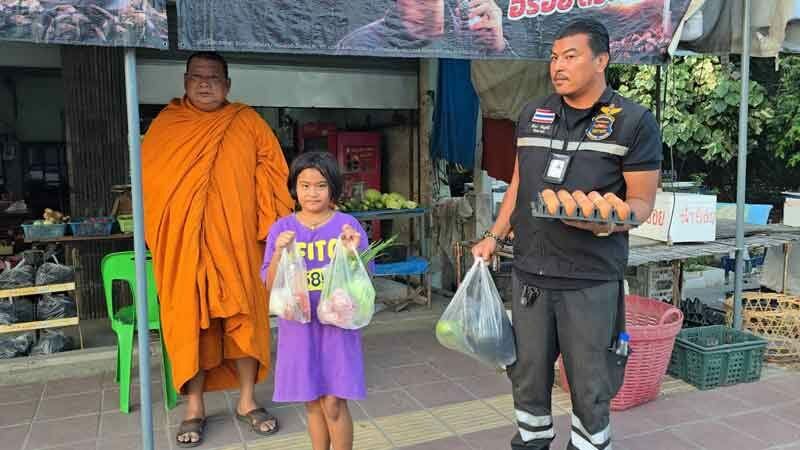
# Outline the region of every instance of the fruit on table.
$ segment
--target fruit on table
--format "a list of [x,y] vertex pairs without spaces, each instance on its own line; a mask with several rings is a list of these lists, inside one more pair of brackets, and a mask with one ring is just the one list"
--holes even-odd
[[367,189],[364,193],[364,199],[365,199],[370,202],[376,202],[382,199],[382,195],[379,190],[373,189]]
[[401,194],[395,192],[389,193],[381,193],[375,189],[366,189],[361,200],[352,198],[344,201],[337,206],[340,211],[364,211],[371,210],[392,209],[396,210],[403,209],[414,209],[419,206],[416,202],[408,200]]
[[559,200],[564,208],[565,212],[567,216],[574,216],[576,212],[577,208],[577,204],[572,195],[566,190],[563,189],[558,191],[557,195]]
[[604,197],[612,206],[617,213],[618,218],[623,221],[628,220],[631,214],[631,209],[629,205],[613,193],[606,193]]
[[553,190],[549,189],[544,189],[541,194],[546,207],[549,214],[556,215],[558,211],[559,206],[559,202],[558,198]]
[[592,202],[598,210],[601,218],[605,220],[610,218],[610,216],[612,209],[612,205],[596,191],[593,191],[589,193],[588,197]]
[[572,195],[578,206],[581,210],[582,215],[586,218],[590,218],[594,211],[595,207],[593,202],[587,197],[585,193],[579,190],[575,190]]

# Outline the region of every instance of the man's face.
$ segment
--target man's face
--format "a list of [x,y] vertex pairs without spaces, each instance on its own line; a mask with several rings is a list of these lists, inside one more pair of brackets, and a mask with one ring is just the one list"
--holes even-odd
[[555,41],[552,49],[550,65],[550,74],[552,83],[557,94],[568,97],[582,92],[598,75],[602,75],[608,63],[609,56],[605,53],[594,55],[589,45],[589,37],[585,34],[576,34]]
[[203,111],[210,112],[220,109],[226,102],[226,98],[230,88],[230,80],[225,77],[223,65],[220,62],[196,57],[192,59],[187,72],[184,77],[184,84],[186,95],[192,104],[197,108]]

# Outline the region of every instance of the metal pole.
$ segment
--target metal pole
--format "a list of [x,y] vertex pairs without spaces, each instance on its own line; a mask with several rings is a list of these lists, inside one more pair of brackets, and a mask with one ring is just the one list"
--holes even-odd
[[662,123],[662,110],[663,106],[662,101],[662,68],[661,64],[656,66],[655,83],[655,110],[656,120],[660,130]]
[[136,303],[140,388],[141,422],[142,450],[153,450],[153,435],[150,363],[148,317],[146,263],[146,252],[144,236],[144,222],[141,167],[140,131],[136,68],[136,60],[135,49],[128,47],[125,51],[125,69],[128,128],[134,225],[134,239],[135,261],[137,288],[136,293]]
[[741,60],[741,97],[740,102],[738,148],[737,191],[736,232],[736,253],[734,299],[734,313],[733,324],[736,329],[742,329],[742,299],[744,256],[746,252],[744,241],[744,230],[747,154],[748,128],[748,113],[751,34],[750,26],[751,22],[751,0],[744,0],[743,32],[742,30],[743,40]]

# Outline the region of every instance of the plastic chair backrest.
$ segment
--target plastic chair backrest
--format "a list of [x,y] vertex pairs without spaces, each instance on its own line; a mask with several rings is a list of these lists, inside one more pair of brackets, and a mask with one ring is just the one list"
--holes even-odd
[[[135,253],[130,251],[107,254],[101,262],[101,269],[109,318],[114,321],[115,312],[113,305],[113,280],[125,280],[130,288],[132,297],[136,300],[136,286]],[[151,256],[148,252],[146,264],[149,329],[159,329],[160,324],[159,317],[159,306]]]

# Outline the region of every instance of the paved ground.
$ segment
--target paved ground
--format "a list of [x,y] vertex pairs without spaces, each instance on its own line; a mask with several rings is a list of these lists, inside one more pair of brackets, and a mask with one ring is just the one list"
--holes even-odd
[[[365,336],[369,399],[351,405],[356,422],[356,450],[373,450],[398,448],[421,450],[503,450],[514,431],[510,385],[505,377],[469,359],[440,347],[429,331],[391,331],[385,334]],[[664,392],[657,401],[612,416],[616,450],[704,449],[712,450],[800,449],[800,374],[769,367],[761,381],[702,393],[677,380],[665,379]],[[0,447],[4,450],[36,450],[139,449],[139,409],[128,415],[118,413],[118,390],[110,373],[96,376],[50,381],[46,383],[0,387]],[[282,429],[278,435],[262,440],[235,421],[231,409],[236,403],[236,392],[213,393],[207,399],[210,418],[205,449],[308,449],[302,407],[295,405],[275,405],[270,402],[272,386],[267,382],[258,388],[258,399],[279,417]],[[154,408],[157,449],[170,449],[182,406],[166,414],[157,389]],[[554,391],[557,437],[555,449],[564,449],[569,429],[569,398],[558,387]]]

